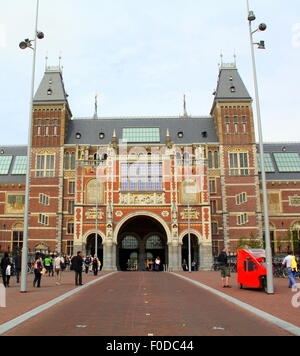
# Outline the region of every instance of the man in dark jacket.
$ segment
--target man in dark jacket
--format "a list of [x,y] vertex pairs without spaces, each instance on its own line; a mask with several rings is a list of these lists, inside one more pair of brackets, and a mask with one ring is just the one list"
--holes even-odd
[[[11,266],[11,262],[9,256],[10,255],[6,252],[4,255],[4,256],[1,261],[1,268],[3,283],[4,287],[9,287],[10,278],[11,274],[11,269],[10,271]],[[10,267],[8,273],[8,267]]]
[[16,282],[19,283],[19,279],[21,271],[21,256],[19,252],[17,252],[17,254],[14,258],[14,262],[16,277]]
[[220,266],[222,283],[223,288],[231,288],[229,284],[231,275],[230,272],[230,268],[228,262],[228,260],[227,251],[225,247],[220,255],[219,254],[218,261]]
[[84,285],[82,283],[82,273],[84,260],[83,259],[83,255],[81,251],[80,250],[77,254],[77,256],[74,256],[71,261],[71,268],[74,272],[75,270],[75,282],[76,286],[80,285]]

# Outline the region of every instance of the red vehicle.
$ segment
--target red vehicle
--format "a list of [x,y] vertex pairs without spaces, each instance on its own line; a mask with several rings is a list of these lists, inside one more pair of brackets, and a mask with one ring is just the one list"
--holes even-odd
[[267,284],[267,280],[266,278],[267,274],[266,263],[266,255],[265,250],[261,249],[242,249],[238,251],[238,260],[237,264],[238,280],[241,290],[244,287],[263,289],[266,291]]

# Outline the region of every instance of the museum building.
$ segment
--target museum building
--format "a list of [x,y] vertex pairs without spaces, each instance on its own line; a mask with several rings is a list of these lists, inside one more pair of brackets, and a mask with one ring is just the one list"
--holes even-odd
[[[94,254],[96,249],[104,270],[127,270],[129,260],[136,270],[144,270],[148,260],[160,257],[163,265],[170,270],[180,270],[184,259],[188,261],[188,239],[190,235],[192,260],[198,263],[200,269],[210,269],[215,257],[225,245],[233,253],[241,240],[263,240],[263,214],[261,201],[260,164],[254,126],[252,99],[239,74],[236,65],[223,63],[220,67],[218,80],[210,114],[202,117],[189,116],[185,108],[182,117],[134,117],[106,118],[102,117],[80,118],[73,117],[65,88],[61,68],[48,66],[33,100],[32,149],[30,163],[29,246],[31,252],[39,251],[47,253],[56,251],[71,255],[80,250],[87,254]],[[272,248],[274,252],[282,252],[289,247],[299,254],[300,208],[300,143],[265,143],[265,155]],[[0,146],[0,252],[13,251],[22,247],[27,156],[27,146]]]

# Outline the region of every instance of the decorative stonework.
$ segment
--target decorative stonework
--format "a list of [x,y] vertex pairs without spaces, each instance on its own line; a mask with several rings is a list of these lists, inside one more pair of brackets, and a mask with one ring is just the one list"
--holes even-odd
[[[96,208],[88,210],[85,214],[85,217],[88,219],[96,219],[96,209],[94,209]],[[102,210],[98,210],[98,219],[102,220],[104,216],[104,212]]]
[[192,209],[188,210],[190,209],[186,209],[180,214],[182,218],[183,219],[187,220],[189,218],[193,220],[198,220],[200,215],[200,212],[198,210]]
[[142,194],[126,193],[128,194],[121,193],[120,196],[120,204],[123,205],[163,205],[165,204],[164,195],[163,193],[156,193]]
[[115,215],[117,216],[115,217],[119,217],[119,218],[123,216],[123,212],[121,211],[116,211]]
[[168,217],[169,216],[169,212],[167,211],[163,211],[161,215],[164,217]]
[[290,196],[289,199],[289,205],[293,207],[299,207],[300,205],[300,196],[296,195],[292,196]]

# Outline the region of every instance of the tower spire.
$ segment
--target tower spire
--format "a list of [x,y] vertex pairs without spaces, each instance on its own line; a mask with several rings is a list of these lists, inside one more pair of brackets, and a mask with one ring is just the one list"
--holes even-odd
[[99,119],[98,114],[98,96],[100,95],[96,94],[95,97],[95,106],[94,117],[95,121],[97,119]]
[[188,117],[187,108],[186,100],[186,96],[184,93],[183,99],[183,103],[184,117]]

